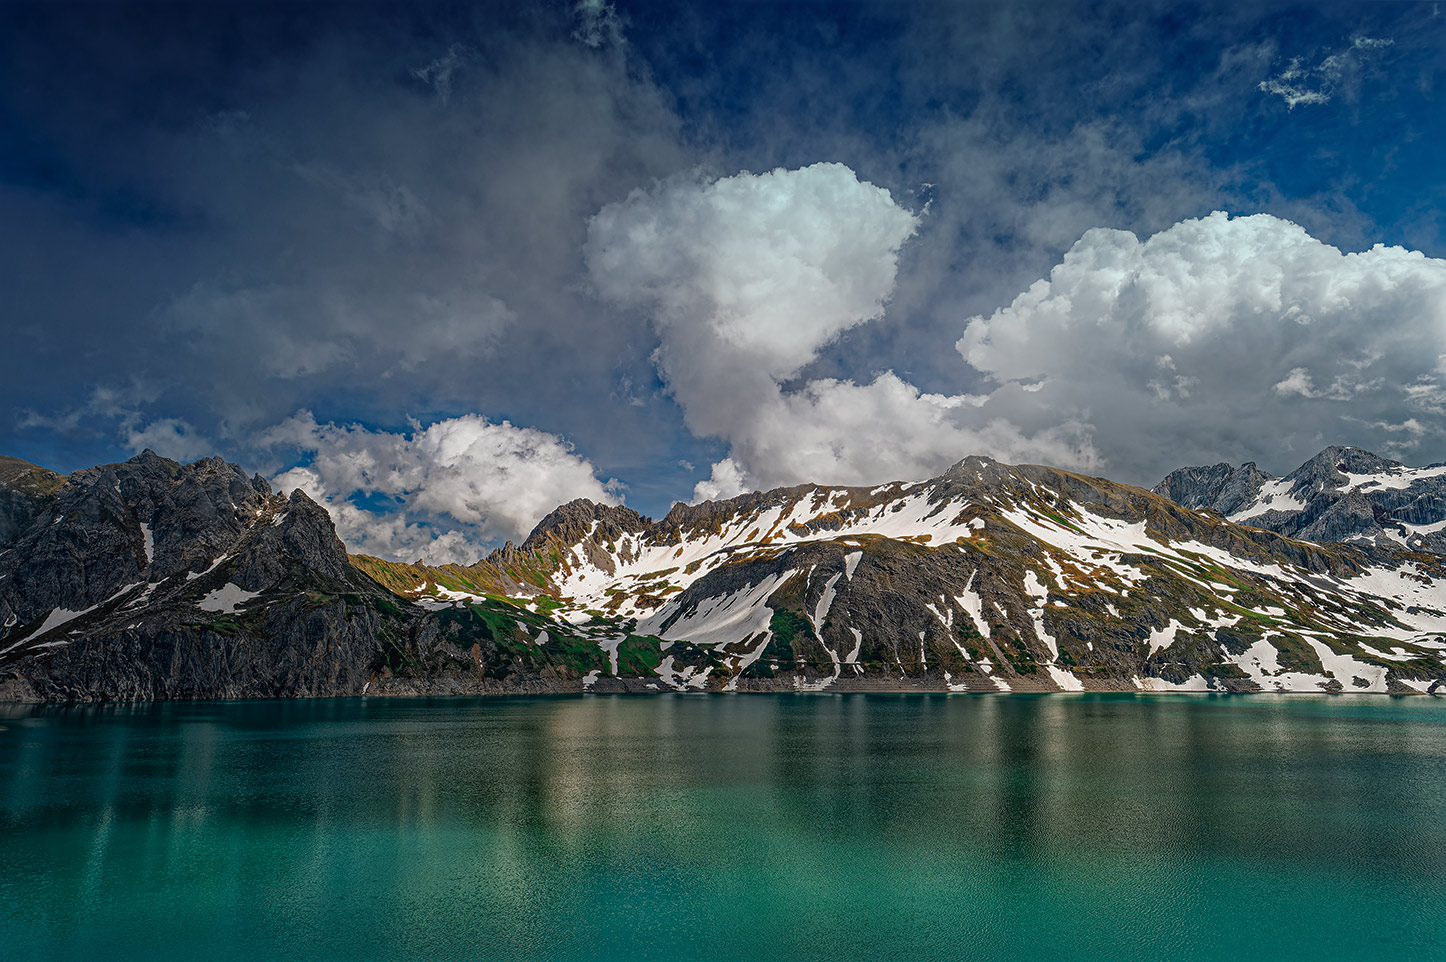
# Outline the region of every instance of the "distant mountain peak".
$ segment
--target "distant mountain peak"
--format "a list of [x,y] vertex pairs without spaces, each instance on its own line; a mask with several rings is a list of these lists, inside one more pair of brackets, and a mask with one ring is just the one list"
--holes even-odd
[[1295,537],[1324,542],[1364,542],[1446,554],[1446,464],[1414,468],[1353,446],[1328,446],[1281,479],[1261,472],[1251,462],[1237,468],[1227,463],[1174,470],[1152,490],[1184,506],[1219,512],[1231,520]]

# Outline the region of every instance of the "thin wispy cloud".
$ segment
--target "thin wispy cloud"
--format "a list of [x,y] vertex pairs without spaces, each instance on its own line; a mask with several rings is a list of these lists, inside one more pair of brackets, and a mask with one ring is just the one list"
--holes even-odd
[[615,4],[609,0],[578,0],[573,9],[576,27],[572,35],[575,39],[591,48],[624,43],[623,31],[626,22],[618,11]]
[[1303,57],[1293,57],[1282,72],[1259,83],[1258,90],[1280,97],[1290,110],[1303,105],[1322,105],[1330,102],[1343,83],[1355,79],[1362,65],[1374,54],[1394,44],[1394,39],[1356,36],[1348,48],[1328,55],[1313,66],[1307,65]]
[[433,88],[442,104],[447,104],[451,96],[453,75],[462,67],[473,54],[472,49],[460,44],[452,44],[445,54],[420,67],[412,68],[410,72],[413,77]]

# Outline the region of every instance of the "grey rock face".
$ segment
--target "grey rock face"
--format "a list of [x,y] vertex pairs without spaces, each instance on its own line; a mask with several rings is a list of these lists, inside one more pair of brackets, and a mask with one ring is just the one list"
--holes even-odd
[[0,675],[23,667],[15,681],[46,700],[280,696],[353,692],[365,684],[386,619],[377,601],[391,595],[353,568],[326,512],[298,490],[288,500],[271,493],[269,483],[215,457],[182,466],[147,451],[129,461],[76,472],[53,495],[0,560]]
[[1169,498],[1182,506],[1198,510],[1212,510],[1228,516],[1255,500],[1265,482],[1272,480],[1271,476],[1259,470],[1253,461],[1237,467],[1224,463],[1208,466],[1181,468],[1171,473],[1152,490],[1156,493]]
[[312,609],[296,602],[271,613],[261,630],[235,630],[153,618],[135,627],[106,626],[29,665],[21,677],[40,701],[110,701],[323,696],[359,692],[369,676],[377,618],[357,617],[342,603]]
[[[1237,468],[1226,464],[1178,469],[1153,488],[1154,492],[1192,509],[1216,511],[1240,522],[1296,538],[1322,542],[1362,541],[1389,547],[1446,553],[1446,534],[1416,529],[1446,521],[1446,470],[1440,464],[1414,469],[1354,447],[1328,447],[1282,479],[1260,472],[1252,462]],[[1271,508],[1277,495],[1283,507]]]
[[262,591],[280,581],[290,567],[298,564],[311,573],[343,583],[354,575],[343,544],[336,535],[334,525],[326,511],[298,489],[292,492],[290,498],[246,544],[231,566],[235,583],[249,590]]

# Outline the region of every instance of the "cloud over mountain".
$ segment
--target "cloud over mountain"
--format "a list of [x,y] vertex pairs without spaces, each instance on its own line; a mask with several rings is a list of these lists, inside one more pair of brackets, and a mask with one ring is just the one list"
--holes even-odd
[[695,491],[695,498],[729,496],[743,489],[816,480],[834,483],[864,483],[929,474],[966,453],[983,451],[1007,458],[1043,454],[1061,463],[1080,463],[1080,452],[1063,439],[1071,429],[1052,429],[1031,440],[1002,422],[956,418],[983,399],[923,393],[890,371],[878,372],[869,384],[823,377],[793,384],[821,349],[849,329],[882,316],[893,287],[900,249],[918,227],[918,217],[896,203],[888,191],[859,180],[845,165],[831,163],[713,180],[677,179],[603,208],[590,222],[586,258],[590,277],[603,298],[648,312],[661,343],[653,357],[693,432],[727,440],[730,454]]
[[1314,448],[1324,439],[1364,438],[1394,453],[1408,452],[1427,434],[1442,436],[1437,416],[1446,409],[1446,262],[1398,247],[1378,246],[1350,254],[1318,241],[1294,223],[1267,215],[1236,217],[1220,213],[1184,221],[1143,241],[1127,231],[1089,230],[1050,273],[992,315],[971,317],[957,348],[970,365],[999,383],[987,407],[1024,426],[1074,417],[1091,425],[1095,442],[1115,462],[1158,472],[1164,464],[1156,451],[1180,461],[1182,438],[1199,457],[1280,462],[1283,450]]
[[[1094,471],[1145,484],[1184,462],[1255,459],[1279,472],[1328,443],[1349,443],[1419,462],[1446,459],[1427,270],[1404,251],[1446,258],[1446,186],[1439,175],[1446,21],[1430,4],[1327,4],[1225,9],[1107,1],[1060,16],[1060,4],[733,3],[608,0],[449,4],[51,3],[0,6],[0,262],[8,266],[0,376],[0,451],[65,471],[151,449],[183,460],[215,452],[272,478],[296,467],[378,552],[470,555],[523,529],[531,512],[498,495],[470,517],[346,479],[326,452],[363,443],[379,465],[429,463],[415,440],[440,422],[507,423],[587,452],[583,470],[550,492],[561,499],[624,478],[630,506],[657,516],[673,503],[800,481],[867,483],[930,476],[970,452]],[[1360,287],[1347,308],[1293,280],[1314,271]],[[300,410],[322,421],[288,448],[266,432]],[[1285,220],[1194,223],[1214,209]]]
[[582,497],[608,504],[618,503],[615,484],[598,481],[593,466],[558,435],[471,415],[448,419],[404,433],[369,430],[359,425],[318,424],[310,412],[303,411],[267,432],[267,445],[303,452],[308,461],[279,475],[274,481],[283,491],[299,487],[328,508],[350,549],[397,560],[472,561],[481,556],[487,544],[504,539],[521,540],[539,520],[560,503]]

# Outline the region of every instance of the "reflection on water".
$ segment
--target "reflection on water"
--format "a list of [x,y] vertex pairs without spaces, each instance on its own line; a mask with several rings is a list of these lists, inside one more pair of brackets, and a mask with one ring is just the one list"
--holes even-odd
[[1446,710],[1436,699],[1062,695],[996,697],[862,696],[681,696],[415,701],[379,699],[3,710],[0,737],[0,925],[7,958],[269,957],[346,958],[1079,958],[1278,958],[1342,957],[1342,946],[1386,945],[1394,958],[1432,958],[1446,910]]

